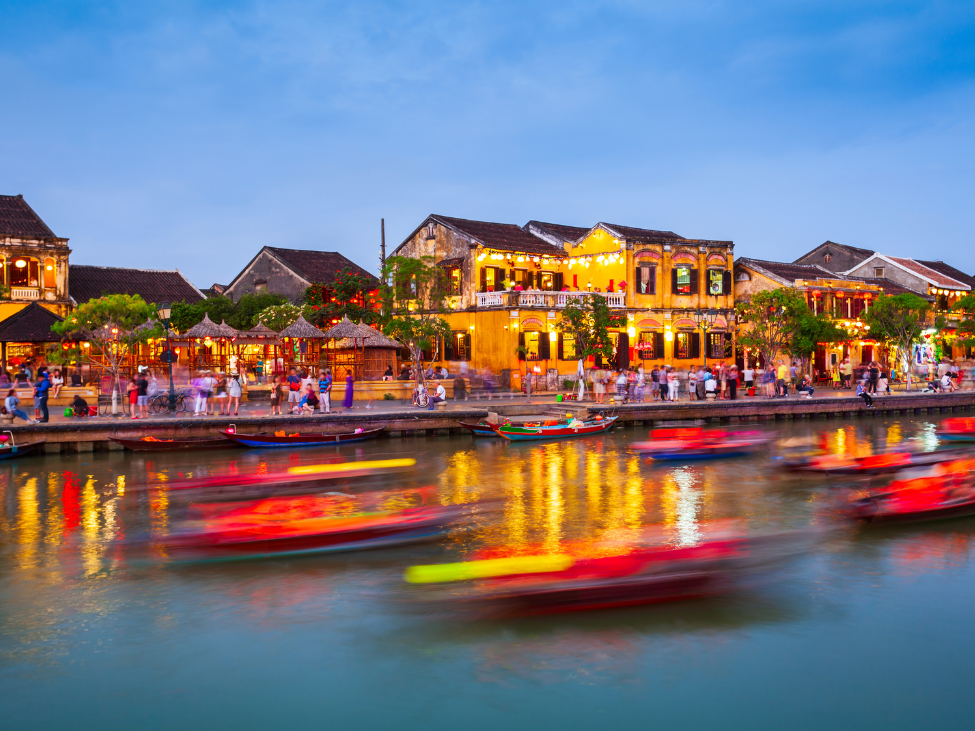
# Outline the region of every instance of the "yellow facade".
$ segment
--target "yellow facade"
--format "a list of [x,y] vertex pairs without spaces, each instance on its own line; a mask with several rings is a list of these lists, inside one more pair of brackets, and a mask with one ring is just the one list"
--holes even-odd
[[[569,343],[555,334],[566,302],[590,292],[606,298],[613,311],[626,317],[626,326],[612,330],[614,340],[625,353],[609,365],[669,364],[682,367],[704,362],[732,361],[733,319],[733,243],[682,239],[678,237],[626,236],[601,223],[574,240],[562,240],[560,247],[511,243],[511,235],[496,243],[486,236],[480,240],[432,216],[394,252],[402,256],[428,256],[449,268],[460,287],[450,301],[454,310],[445,316],[459,345],[463,343],[462,334],[470,334],[469,365],[477,370],[524,372],[574,374],[579,366]],[[435,361],[455,373],[459,364],[458,348],[441,347]],[[709,333],[701,330],[693,314],[699,310],[711,310],[714,324]],[[519,346],[529,351],[526,358],[519,358]],[[652,348],[637,348],[640,342],[655,344]],[[682,273],[678,283],[674,268]]]

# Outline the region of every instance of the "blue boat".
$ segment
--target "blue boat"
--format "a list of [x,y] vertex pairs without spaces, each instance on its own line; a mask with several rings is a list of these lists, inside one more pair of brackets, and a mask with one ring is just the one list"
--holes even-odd
[[497,428],[497,434],[507,440],[512,441],[531,441],[567,438],[603,433],[609,430],[618,418],[615,416],[593,421],[557,424],[549,426],[525,426],[505,425]]

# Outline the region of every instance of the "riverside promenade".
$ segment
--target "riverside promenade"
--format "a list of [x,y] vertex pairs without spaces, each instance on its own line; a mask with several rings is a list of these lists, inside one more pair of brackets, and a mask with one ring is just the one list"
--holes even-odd
[[304,416],[294,415],[268,416],[266,404],[247,404],[238,416],[163,415],[134,420],[127,416],[107,416],[73,419],[52,415],[50,423],[5,425],[2,430],[11,432],[18,443],[46,440],[43,452],[99,451],[122,448],[109,437],[138,438],[149,436],[160,439],[215,436],[232,425],[241,433],[284,431],[303,434],[348,432],[385,426],[381,438],[432,437],[464,432],[459,422],[484,420],[491,413],[518,420],[554,413],[578,412],[619,416],[619,426],[652,426],[672,421],[701,420],[711,423],[728,423],[812,419],[854,419],[921,414],[965,412],[975,411],[975,391],[961,391],[948,394],[903,393],[874,397],[875,409],[845,391],[828,391],[809,400],[792,395],[786,398],[747,397],[736,400],[659,402],[617,405],[557,401],[554,395],[533,396],[531,400],[522,395],[506,396],[490,400],[448,401],[446,407],[431,411],[406,405],[380,402],[324,415]]

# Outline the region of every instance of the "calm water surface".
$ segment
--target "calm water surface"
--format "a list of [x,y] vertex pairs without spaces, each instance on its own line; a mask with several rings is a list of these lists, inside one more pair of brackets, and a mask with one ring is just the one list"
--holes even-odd
[[[401,571],[409,563],[455,559],[478,547],[537,544],[556,551],[563,543],[626,536],[646,524],[661,523],[674,543],[693,543],[708,522],[734,517],[756,527],[798,527],[821,523],[837,493],[821,481],[782,476],[762,458],[681,466],[648,466],[626,453],[626,444],[647,434],[642,427],[591,439],[548,444],[512,445],[463,437],[383,442],[290,454],[242,451],[146,458],[126,453],[49,456],[0,465],[0,729],[332,728],[661,728],[971,728],[970,688],[975,666],[973,520],[863,534],[842,533],[795,563],[774,583],[721,599],[517,621],[459,621],[412,612],[397,599]],[[498,498],[502,508],[471,532],[435,546],[352,555],[202,566],[132,566],[115,539],[168,530],[186,509],[163,491],[136,490],[145,481],[236,472],[250,473],[315,462],[337,451],[351,457],[416,455],[443,502]],[[782,437],[821,434],[833,450],[866,454],[896,444],[937,445],[932,420],[869,420],[842,428],[834,422],[777,425]]]

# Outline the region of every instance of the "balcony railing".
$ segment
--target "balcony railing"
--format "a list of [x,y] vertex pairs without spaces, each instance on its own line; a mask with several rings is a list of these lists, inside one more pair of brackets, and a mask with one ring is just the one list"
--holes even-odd
[[40,290],[36,288],[18,288],[12,287],[10,291],[10,298],[13,300],[36,300],[40,298]]
[[[478,308],[503,307],[511,307],[555,309],[564,308],[570,300],[586,297],[590,292],[566,292],[528,291],[514,292],[507,291],[503,292],[488,292],[475,294]],[[610,308],[625,308],[625,293],[610,293],[594,292],[598,296],[605,297]]]

